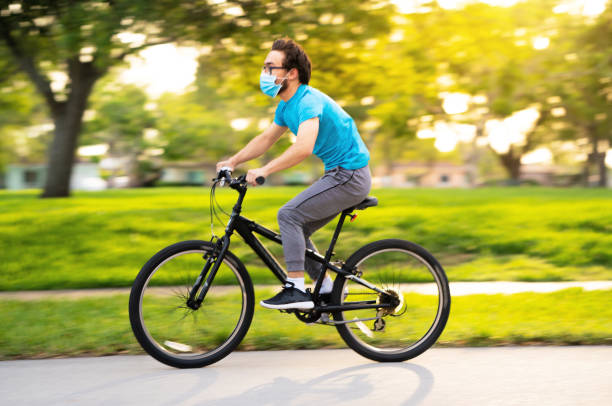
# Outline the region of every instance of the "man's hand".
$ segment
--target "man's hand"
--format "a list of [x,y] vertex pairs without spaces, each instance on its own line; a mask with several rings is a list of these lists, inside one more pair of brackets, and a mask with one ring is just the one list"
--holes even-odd
[[229,167],[231,171],[233,171],[236,165],[235,166],[234,162],[230,159],[222,161],[221,161],[216,164],[216,169],[217,173],[224,167]]
[[257,185],[256,181],[257,177],[261,176],[265,178],[268,176],[268,172],[263,168],[258,168],[256,169],[252,169],[247,172],[246,180],[249,184],[253,186],[257,186]]

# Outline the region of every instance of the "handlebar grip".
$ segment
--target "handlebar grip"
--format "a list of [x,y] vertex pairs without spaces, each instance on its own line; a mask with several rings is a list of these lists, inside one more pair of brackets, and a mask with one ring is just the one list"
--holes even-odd
[[256,178],[256,183],[259,185],[263,185],[265,182],[265,178],[262,176],[260,176]]

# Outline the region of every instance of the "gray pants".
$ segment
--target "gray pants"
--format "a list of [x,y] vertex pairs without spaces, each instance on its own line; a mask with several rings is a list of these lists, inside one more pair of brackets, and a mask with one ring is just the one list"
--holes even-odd
[[280,208],[277,215],[287,271],[300,271],[305,270],[313,280],[317,279],[320,272],[321,264],[305,257],[305,249],[308,248],[317,251],[310,238],[314,232],[331,221],[343,210],[359,203],[368,195],[371,185],[371,177],[369,165],[355,170],[351,170],[339,167],[326,171],[323,176]]

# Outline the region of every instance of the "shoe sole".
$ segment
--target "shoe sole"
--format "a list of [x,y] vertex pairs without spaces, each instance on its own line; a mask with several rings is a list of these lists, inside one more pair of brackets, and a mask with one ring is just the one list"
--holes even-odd
[[285,310],[290,309],[313,309],[314,307],[314,302],[311,301],[307,302],[298,302],[286,304],[282,304],[276,305],[264,303],[263,301],[260,301],[260,305],[266,308],[273,309]]

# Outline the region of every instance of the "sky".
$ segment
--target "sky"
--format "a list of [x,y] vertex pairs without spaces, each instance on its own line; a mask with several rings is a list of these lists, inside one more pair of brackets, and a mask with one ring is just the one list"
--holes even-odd
[[189,85],[195,81],[198,65],[197,58],[199,54],[199,49],[192,47],[178,47],[173,44],[162,44],[142,50],[139,57],[135,56],[129,59],[130,68],[122,71],[120,75],[120,80],[125,83],[135,84],[144,88],[150,97],[157,98],[165,92],[181,93],[188,89]]
[[[155,99],[165,92],[181,93],[187,91],[195,79],[198,66],[197,55],[210,50],[191,47],[179,47],[173,44],[165,44],[148,48],[140,52],[139,56],[134,56],[129,60],[130,66],[119,74],[121,81],[138,85],[144,88],[151,98]],[[526,109],[503,120],[492,120],[487,123],[488,141],[495,150],[501,153],[506,152],[511,142],[520,142],[538,117],[537,109]],[[419,138],[436,138],[435,147],[442,152],[452,151],[459,141],[470,142],[475,132],[474,126],[437,122],[424,126],[418,133]],[[605,8],[606,0],[561,0],[554,11],[560,13],[565,12],[597,17]],[[445,93],[439,95],[443,102],[443,107],[447,114],[459,114],[466,111],[471,95],[458,93]],[[430,0],[389,0],[397,6],[400,12],[409,13],[423,11]],[[525,163],[552,163],[552,153],[546,148],[540,148],[524,158]],[[456,9],[479,0],[438,0],[441,7],[449,9]],[[511,6],[520,0],[480,0],[481,2],[496,6]],[[120,40],[126,43],[143,41],[140,36],[128,33],[121,33]],[[545,49],[549,44],[548,38],[538,37],[531,43],[535,49]],[[231,123],[235,130],[240,131],[246,118],[235,120]],[[609,156],[612,165],[612,152]]]

